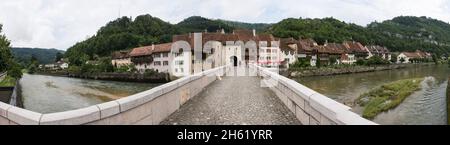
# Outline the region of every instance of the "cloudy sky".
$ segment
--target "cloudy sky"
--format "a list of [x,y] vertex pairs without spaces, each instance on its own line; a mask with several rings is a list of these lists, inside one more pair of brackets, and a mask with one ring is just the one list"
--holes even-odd
[[0,0],[0,24],[3,24],[3,33],[10,39],[14,47],[34,47],[55,48],[64,50],[71,46],[75,43],[95,34],[97,30],[108,22],[122,16],[137,16],[143,14],[150,14],[172,23],[177,23],[190,16],[197,15],[209,18],[234,20],[248,22],[275,23],[285,18],[292,17],[314,18],[333,17],[344,21],[358,24],[364,26],[373,21],[381,21],[402,15],[426,16],[450,22],[450,0],[445,0]]

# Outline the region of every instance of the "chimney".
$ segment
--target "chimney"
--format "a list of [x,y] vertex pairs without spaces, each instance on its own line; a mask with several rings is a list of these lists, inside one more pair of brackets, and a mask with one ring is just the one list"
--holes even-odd
[[154,44],[152,42],[152,51],[154,51]]
[[328,40],[326,40],[324,46],[327,46],[328,44]]
[[221,34],[225,34],[225,32],[223,28],[221,30]]
[[208,30],[206,29],[203,31],[206,33],[208,33]]
[[253,37],[257,36],[256,35],[256,31],[257,30],[253,29]]

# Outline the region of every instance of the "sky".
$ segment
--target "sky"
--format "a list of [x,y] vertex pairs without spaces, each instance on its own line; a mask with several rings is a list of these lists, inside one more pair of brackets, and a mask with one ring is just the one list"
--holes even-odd
[[346,22],[358,24],[364,26],[374,21],[380,22],[398,16],[427,16],[450,23],[450,0],[0,0],[0,24],[3,24],[3,33],[11,42],[13,47],[29,47],[52,48],[65,50],[78,42],[82,41],[95,34],[98,29],[110,21],[122,16],[129,16],[134,17],[144,14],[149,14],[173,24],[177,23],[191,16],[201,16],[214,19],[222,19],[255,23],[275,23],[287,18],[316,18],[333,17]]

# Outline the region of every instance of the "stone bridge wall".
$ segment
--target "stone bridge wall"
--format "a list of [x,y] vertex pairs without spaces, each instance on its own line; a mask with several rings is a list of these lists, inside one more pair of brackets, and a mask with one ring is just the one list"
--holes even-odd
[[108,125],[113,125],[144,124],[149,125],[154,124],[158,124],[167,117],[174,112],[187,101],[201,92],[204,88],[217,79],[217,75],[223,76],[225,71],[229,67],[220,67],[176,80],[141,93],[117,100],[104,103],[89,107],[71,111],[47,114],[38,113],[16,107],[0,102],[0,125],[14,125],[18,124],[25,125],[74,125],[85,124]]
[[[0,125],[13,125],[17,124],[28,125],[74,125],[83,124],[110,125],[118,124],[122,125],[133,124],[158,124],[178,109],[187,101],[198,94],[207,86],[216,80],[218,75],[223,76],[229,67],[220,67],[173,81],[144,92],[121,99],[76,110],[49,114],[42,114],[16,107],[0,102]],[[374,123],[365,119],[350,111],[351,108],[346,106],[316,92],[292,80],[264,68],[256,66],[251,66],[252,70],[262,76],[264,83],[269,85],[274,84],[270,88],[296,116],[302,124],[309,125],[377,125]]]
[[277,73],[273,72],[268,69],[257,66],[252,66],[252,68],[256,68],[258,73],[263,79],[263,83],[270,88],[295,115],[300,122],[305,125],[377,125],[373,122],[368,120],[361,117],[357,114],[350,111],[351,108],[335,101],[319,93],[300,84],[295,81],[280,75]]

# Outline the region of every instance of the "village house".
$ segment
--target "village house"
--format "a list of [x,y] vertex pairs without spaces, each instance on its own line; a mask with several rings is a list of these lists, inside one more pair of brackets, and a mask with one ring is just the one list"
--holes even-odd
[[293,38],[282,38],[284,39],[280,39],[280,47],[282,58],[284,58],[284,59],[281,65],[287,68],[289,68],[290,65],[296,62],[298,58],[297,57],[298,55],[297,50],[298,52],[298,47],[297,43],[298,41]]
[[69,65],[66,61],[65,59],[62,59],[60,60],[55,63],[50,64],[46,64],[42,65],[42,64],[38,66],[39,69],[54,70],[63,70],[68,69]]
[[369,45],[371,46],[367,46],[369,54],[367,58],[368,59],[374,56],[378,56],[385,60],[391,61],[389,60],[393,59],[391,58],[391,54],[389,50],[385,47],[383,47],[376,45]]
[[401,52],[397,57],[397,63],[414,63],[419,60],[422,59],[431,59],[431,57],[432,57],[430,53],[423,52],[419,50],[416,50],[416,52]]
[[154,45],[135,48],[130,52],[129,56],[131,57],[131,61],[135,66],[135,67],[138,71],[142,73],[146,71],[147,70],[153,70],[159,72],[164,72],[169,73],[170,58],[169,55],[171,48],[171,43],[166,43],[164,44]]
[[112,65],[116,67],[128,66],[132,64],[130,54],[129,56],[130,52],[131,51],[116,51],[118,52],[113,52],[112,57]]
[[[336,64],[340,64],[344,61],[346,62],[350,60],[348,59],[352,59],[347,57],[342,57],[342,55],[349,56],[347,55],[349,54],[345,55],[347,51],[346,51],[348,48],[342,44],[336,43],[325,43],[323,48],[318,50],[321,57],[322,64],[333,65],[334,65],[333,62],[331,61],[335,61],[334,63]],[[352,53],[351,53],[350,57],[354,54]],[[327,57],[329,58],[324,58]],[[323,62],[322,60],[323,58]],[[327,55],[324,55],[325,54]]]
[[359,59],[366,59],[368,55],[369,57],[369,52],[367,48],[359,42],[351,41],[345,41],[343,44],[347,49],[348,50],[352,51],[353,55],[354,53],[355,60],[354,62]]

